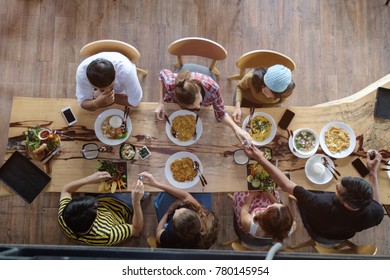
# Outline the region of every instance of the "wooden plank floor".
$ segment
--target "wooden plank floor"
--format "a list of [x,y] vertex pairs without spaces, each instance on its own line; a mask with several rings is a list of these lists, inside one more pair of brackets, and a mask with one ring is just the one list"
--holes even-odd
[[[22,1],[0,0],[0,136],[0,158],[4,157],[7,138],[12,96],[51,97],[62,97],[75,98],[75,70],[80,61],[79,50],[86,43],[100,39],[115,39],[128,42],[138,48],[142,55],[137,66],[148,71],[148,76],[141,79],[145,101],[158,101],[158,78],[159,69],[172,67],[177,60],[167,53],[167,45],[180,37],[197,36],[209,38],[222,44],[228,50],[228,58],[217,65],[222,74],[218,79],[226,104],[231,104],[236,81],[228,81],[226,77],[238,73],[234,63],[241,54],[256,49],[272,49],[283,53],[293,58],[297,66],[293,74],[297,89],[286,104],[308,106],[349,96],[384,76],[390,73],[390,6],[384,6],[384,0],[341,0],[315,1],[309,0],[263,1],[215,0],[211,1],[167,0],[163,1],[153,0],[87,0],[83,1],[39,0]],[[32,204],[27,205],[18,197],[0,198],[0,244],[79,244],[66,238],[57,225],[58,194],[41,194]],[[215,194],[214,199],[214,210],[218,214],[222,230],[214,249],[231,249],[221,244],[234,238],[231,203],[225,194]],[[390,255],[389,235],[390,229],[389,219],[386,215],[381,225],[357,234],[354,240],[359,243],[375,243],[378,247],[378,254]],[[143,236],[128,241],[121,246],[146,246],[146,237],[154,234],[156,220],[151,198],[144,203],[146,225]],[[286,241],[287,245],[306,240],[307,234],[299,223],[297,231]],[[290,204],[298,222],[300,218],[295,205]],[[291,203],[284,194],[283,203]]]

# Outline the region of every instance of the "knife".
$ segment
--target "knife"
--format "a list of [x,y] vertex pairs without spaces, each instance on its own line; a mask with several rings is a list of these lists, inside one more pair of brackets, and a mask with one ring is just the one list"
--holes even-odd
[[62,146],[58,147],[50,152],[42,161],[41,159],[41,163],[44,164],[46,163],[52,158],[60,152],[61,147]]

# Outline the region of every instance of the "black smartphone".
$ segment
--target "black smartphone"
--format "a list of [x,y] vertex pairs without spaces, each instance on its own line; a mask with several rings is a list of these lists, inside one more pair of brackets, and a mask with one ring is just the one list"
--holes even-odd
[[295,115],[295,113],[288,109],[286,109],[285,113],[284,113],[279,122],[278,125],[281,129],[286,130],[289,125],[294,117]]
[[352,165],[353,165],[360,175],[362,177],[364,177],[368,175],[369,173],[369,171],[365,164],[359,159],[361,158],[356,158],[353,162],[352,160]]

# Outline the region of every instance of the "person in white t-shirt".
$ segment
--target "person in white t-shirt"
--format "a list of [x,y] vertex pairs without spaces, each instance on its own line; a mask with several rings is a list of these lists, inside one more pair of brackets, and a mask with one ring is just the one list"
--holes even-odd
[[137,75],[136,66],[125,56],[116,52],[102,52],[86,58],[78,67],[76,74],[76,96],[81,107],[84,109],[92,111],[97,109],[107,107],[115,103],[122,105],[138,106],[142,98],[142,90]]

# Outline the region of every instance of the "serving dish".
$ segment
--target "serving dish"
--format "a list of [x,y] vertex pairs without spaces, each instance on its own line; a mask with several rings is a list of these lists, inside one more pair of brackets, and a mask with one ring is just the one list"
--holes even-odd
[[296,130],[295,130],[292,137],[293,139],[292,144],[296,151],[300,154],[304,156],[311,156],[317,152],[319,145],[319,139],[317,135],[312,129],[308,128],[301,128]]
[[127,166],[126,162],[120,161],[102,160],[98,160],[98,164],[97,169],[99,171],[104,171],[108,172],[111,176],[111,178],[103,181],[99,184],[98,188],[98,192],[112,191],[110,192],[113,193],[117,190],[121,191],[123,189],[127,189]]
[[[97,137],[100,141],[107,145],[113,146],[121,144],[127,140],[131,134],[132,128],[132,123],[130,118],[128,116],[126,119],[126,125],[127,133],[124,133],[119,136],[119,134],[117,139],[111,139],[106,136],[102,130],[102,126],[105,121],[109,123],[108,117],[113,117],[117,118],[118,115],[121,119],[123,116],[124,112],[118,109],[109,109],[105,111],[104,111],[99,115],[95,121],[94,126],[94,130]],[[112,127],[113,131],[115,128]],[[121,128],[116,128],[116,129],[120,129]]]
[[[171,141],[177,145],[182,146],[189,146],[197,142],[200,138],[202,134],[203,130],[203,125],[200,117],[199,116],[196,122],[196,137],[195,139],[191,138],[190,140],[186,141],[181,141],[177,138],[172,135],[171,128],[170,124],[167,121],[166,126],[166,134]],[[177,116],[193,115],[196,120],[197,115],[196,113],[188,110],[179,110],[174,112],[169,116],[169,120],[172,125],[174,120]],[[180,134],[180,131],[177,131],[178,134]]]
[[[320,133],[319,139],[320,141],[320,145],[323,151],[329,156],[335,158],[344,158],[348,156],[354,151],[356,144],[356,137],[354,132],[351,127],[350,128],[347,124],[340,122],[330,122],[323,127]],[[333,127],[335,127],[347,133],[349,138],[349,145],[346,149],[339,152],[333,152],[328,148],[326,144],[325,135],[328,130],[332,128]]]
[[183,152],[178,152],[169,157],[165,165],[165,174],[166,178],[170,184],[177,188],[184,189],[190,188],[196,185],[200,180],[198,175],[194,177],[195,178],[191,181],[181,182],[176,181],[173,176],[173,174],[170,167],[172,163],[176,160],[188,157],[189,158],[193,161],[198,161],[199,165],[199,169],[202,173],[203,171],[203,167],[201,162],[197,156],[189,152],[181,151]]
[[[262,146],[266,145],[271,142],[274,138],[276,134],[276,124],[273,118],[269,115],[263,112],[255,112],[250,121],[249,119],[249,115],[245,118],[242,125],[242,129],[247,131],[252,137],[252,141],[254,145],[258,146]],[[247,127],[249,121],[250,122],[249,127]]]
[[325,184],[329,182],[333,177],[333,176],[329,170],[329,169],[325,167],[322,163],[321,158],[324,157],[326,158],[328,162],[331,167],[335,167],[334,163],[333,162],[328,156],[320,154],[316,154],[311,157],[306,161],[305,168],[305,173],[308,179],[312,182],[319,185]]

